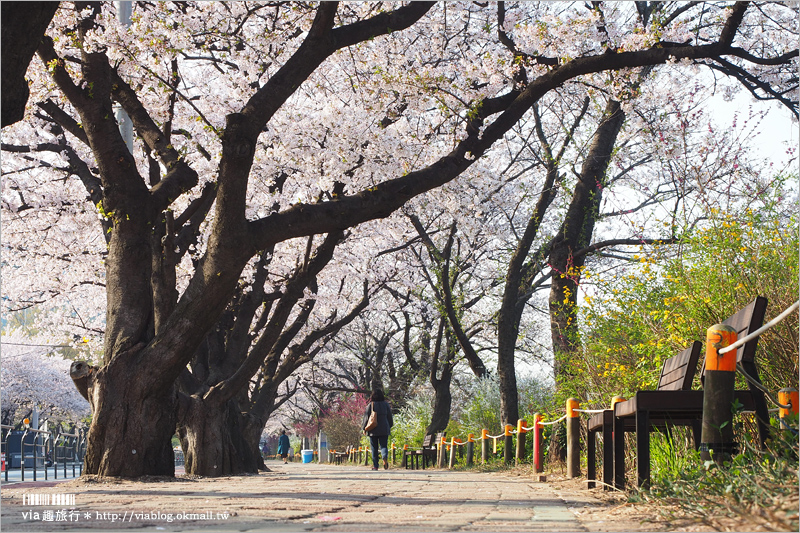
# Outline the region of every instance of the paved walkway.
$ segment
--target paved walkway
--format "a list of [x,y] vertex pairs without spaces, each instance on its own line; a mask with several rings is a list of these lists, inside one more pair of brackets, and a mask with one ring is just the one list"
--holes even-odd
[[[431,531],[582,531],[597,530],[594,524],[581,519],[581,508],[607,505],[586,494],[585,500],[564,501],[550,484],[534,482],[530,477],[493,473],[393,469],[375,472],[364,467],[291,463],[287,465],[270,463],[273,472],[241,477],[138,481],[84,479],[30,488],[20,484],[2,487],[2,531],[72,531],[136,529],[148,531],[332,531]],[[58,494],[74,495],[74,505],[52,505]],[[637,524],[626,521],[619,527],[600,530],[634,530]],[[36,505],[36,497],[49,499],[50,505]]]

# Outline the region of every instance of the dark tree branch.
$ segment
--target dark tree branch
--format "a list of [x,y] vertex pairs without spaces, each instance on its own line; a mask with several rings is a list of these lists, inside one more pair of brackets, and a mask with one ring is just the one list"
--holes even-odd
[[50,98],[45,101],[37,103],[37,106],[45,112],[53,120],[83,143],[88,146],[89,142],[85,132],[75,119],[63,110],[54,102]]

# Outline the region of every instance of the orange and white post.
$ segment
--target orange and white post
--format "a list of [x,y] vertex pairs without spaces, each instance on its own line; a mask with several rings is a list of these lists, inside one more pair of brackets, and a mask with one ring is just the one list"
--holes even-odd
[[566,410],[567,456],[567,477],[574,478],[580,476],[580,419],[578,410],[580,407],[579,401],[574,398],[569,398],[566,402]]
[[518,420],[517,428],[516,459],[516,464],[519,465],[525,459],[526,451],[526,438],[527,428],[526,421],[523,419]]
[[779,390],[778,395],[778,400],[780,404],[788,406],[788,408],[784,407],[780,407],[779,412],[779,418],[781,423],[781,427],[787,430],[792,430],[791,426],[787,418],[791,415],[797,416],[799,411],[800,406],[798,403],[798,390],[793,388],[784,388]]
[[700,449],[703,460],[713,459],[720,465],[736,453],[733,431],[733,419],[732,406],[734,398],[734,387],[737,356],[737,350],[732,350],[723,354],[719,351],[737,341],[737,333],[735,329],[725,324],[717,324],[707,329],[702,424]]
[[504,460],[506,464],[511,464],[513,457],[513,432],[512,434],[513,426],[510,424],[506,424],[504,434]]

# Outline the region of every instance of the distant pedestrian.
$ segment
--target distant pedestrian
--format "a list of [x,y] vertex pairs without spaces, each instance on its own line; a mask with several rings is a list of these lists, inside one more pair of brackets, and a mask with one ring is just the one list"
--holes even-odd
[[284,464],[286,464],[290,449],[290,445],[289,438],[286,434],[285,428],[281,432],[281,433],[279,438],[277,452],[283,460]]
[[386,402],[384,394],[381,389],[375,389],[372,393],[370,399],[370,403],[365,411],[362,423],[362,428],[366,428],[370,416],[374,411],[377,416],[377,426],[371,430],[365,432],[370,438],[370,442],[373,462],[373,466],[372,470],[378,470],[379,459],[378,454],[379,450],[382,457],[384,469],[388,469],[388,439],[393,423],[393,418],[391,408],[388,402]]

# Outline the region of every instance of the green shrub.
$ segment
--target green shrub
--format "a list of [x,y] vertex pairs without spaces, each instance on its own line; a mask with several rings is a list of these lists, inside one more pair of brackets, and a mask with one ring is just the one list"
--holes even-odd
[[425,436],[425,431],[431,419],[432,413],[432,408],[429,395],[421,394],[413,397],[408,401],[407,405],[393,415],[394,425],[391,432],[391,439],[400,449],[405,443],[412,447],[420,447]]
[[[565,394],[586,394],[588,401],[598,406],[607,406],[611,396],[618,394],[627,397],[636,391],[655,388],[662,361],[685,348],[694,340],[704,341],[707,328],[722,321],[759,295],[768,297],[767,320],[789,307],[798,297],[798,222],[796,217],[786,217],[776,213],[746,211],[735,216],[723,213],[711,213],[712,218],[704,227],[696,229],[682,244],[659,247],[651,256],[633,256],[639,260],[638,268],[629,270],[627,275],[611,277],[584,276],[595,288],[581,309],[584,344],[581,357],[576,357],[570,370],[573,377],[560,384]],[[795,312],[779,325],[761,336],[757,356],[760,374],[765,386],[774,391],[787,386],[797,387],[798,349],[797,336],[798,316]]]
[[483,378],[474,380],[469,388],[469,400],[461,411],[460,422],[463,427],[470,428],[470,432],[480,435],[481,429],[486,429],[493,434],[497,434],[501,428],[500,411],[500,394],[498,378],[493,374]]

